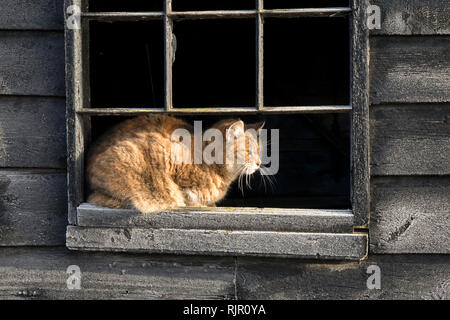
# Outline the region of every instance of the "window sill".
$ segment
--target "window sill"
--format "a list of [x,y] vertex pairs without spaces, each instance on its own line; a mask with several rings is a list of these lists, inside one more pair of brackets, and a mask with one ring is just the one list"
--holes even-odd
[[353,233],[353,215],[350,210],[262,209],[254,208],[196,208],[170,211],[149,215],[144,215],[132,210],[109,209],[82,203],[77,210],[78,226],[67,226],[67,247],[73,250],[163,253],[247,256],[261,256],[324,259],[360,260],[365,258],[367,251],[367,234]]

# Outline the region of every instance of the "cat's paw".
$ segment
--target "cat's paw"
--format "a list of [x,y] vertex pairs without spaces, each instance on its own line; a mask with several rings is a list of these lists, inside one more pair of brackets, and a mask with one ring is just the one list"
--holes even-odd
[[134,201],[133,206],[135,209],[144,214],[150,214],[155,213],[161,211],[161,208],[157,206],[150,204],[144,201]]
[[191,190],[186,190],[185,192],[184,190],[184,195],[186,204],[189,206],[201,204],[201,199],[199,195],[198,194]]

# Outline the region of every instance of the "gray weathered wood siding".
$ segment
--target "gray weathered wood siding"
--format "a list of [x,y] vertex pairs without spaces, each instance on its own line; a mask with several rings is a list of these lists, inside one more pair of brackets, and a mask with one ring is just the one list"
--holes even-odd
[[[0,252],[0,299],[216,299],[430,299],[450,299],[449,256],[435,255],[374,255],[362,262],[323,262],[299,260],[261,259],[254,258],[169,256],[133,254],[69,252],[66,248],[4,248]],[[69,265],[78,265],[81,270],[81,290],[68,290],[66,285],[67,275],[66,270]],[[378,265],[381,270],[381,290],[369,290],[366,285],[368,277],[367,268],[371,265]]]
[[34,246],[63,245],[65,241],[64,233],[67,222],[66,177],[65,93],[64,67],[63,0],[41,0],[37,1],[17,0],[2,0],[0,14],[0,246]]
[[[306,299],[315,298],[404,298],[449,299],[449,255],[450,242],[449,223],[450,168],[449,164],[450,124],[450,18],[448,2],[439,0],[372,0],[372,4],[380,5],[383,19],[382,30],[371,30],[370,55],[371,190],[370,257],[361,263],[225,257],[196,257],[163,255],[71,252],[65,249],[65,228],[67,224],[63,7],[63,0],[3,0],[0,20],[0,298],[215,298],[219,299],[274,298]],[[66,290],[66,268],[72,264],[80,265],[83,273],[82,291]],[[382,290],[368,290],[366,286],[366,268],[372,264],[380,265],[382,272]]]
[[370,3],[380,6],[382,15],[382,30],[372,30],[370,40],[370,86],[371,104],[370,108],[371,158],[371,195],[370,248],[372,253],[449,253],[450,247],[450,117],[450,9],[448,1],[432,0],[404,0],[398,1],[374,0]]

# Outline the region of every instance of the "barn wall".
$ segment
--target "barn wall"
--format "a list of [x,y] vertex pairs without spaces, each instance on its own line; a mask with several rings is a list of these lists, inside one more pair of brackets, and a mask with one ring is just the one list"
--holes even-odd
[[372,30],[370,40],[370,87],[371,104],[370,108],[371,160],[371,191],[370,248],[372,253],[449,253],[450,243],[450,204],[449,200],[450,190],[450,58],[450,11],[446,2],[438,0],[404,0],[400,1],[374,0],[370,2],[380,6],[382,14],[382,30]]
[[[63,248],[41,248],[7,248],[0,250],[0,299],[141,299],[396,299],[450,299],[450,286],[448,266],[449,262],[448,256],[427,256],[425,260],[422,255],[373,255],[363,262],[339,263],[322,263],[300,260],[234,258],[167,256],[132,254],[70,252]],[[82,290],[68,290],[66,286],[67,275],[66,270],[69,265],[78,265],[82,271],[81,285]],[[371,265],[378,265],[381,270],[381,290],[368,290],[366,285],[368,276],[367,269]]]
[[[363,263],[313,262],[295,260],[168,256],[70,252],[64,248],[67,219],[64,68],[63,0],[3,0],[0,15],[0,275],[0,298],[217,298],[221,299],[248,298],[449,298],[449,255],[429,255],[449,252],[449,219],[450,169],[448,161],[449,147],[450,59],[448,50],[450,37],[449,14],[442,0],[371,1],[381,6],[384,18],[383,29],[371,32],[371,90],[371,148],[372,196],[370,230],[371,255]],[[67,291],[65,269],[72,264],[79,265],[83,272],[83,288],[89,290]],[[366,268],[372,264],[380,265],[383,277],[382,290],[368,290],[366,286]],[[404,255],[377,255],[380,253],[392,253]]]
[[15,246],[34,245],[38,246],[63,245],[65,228],[67,219],[66,198],[66,156],[64,58],[63,0],[41,0],[37,1],[17,0],[2,0],[0,14],[0,246]]

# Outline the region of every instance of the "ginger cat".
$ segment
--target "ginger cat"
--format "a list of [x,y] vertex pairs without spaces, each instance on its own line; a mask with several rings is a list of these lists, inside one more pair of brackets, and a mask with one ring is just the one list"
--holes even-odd
[[[191,133],[192,146],[194,142],[193,126],[179,119],[165,115],[144,115],[122,122],[102,137],[91,147],[87,159],[87,180],[90,192],[87,201],[95,205],[113,208],[133,208],[145,214],[188,206],[214,206],[216,202],[224,198],[232,182],[254,173],[261,168],[258,138],[254,135],[246,135],[247,129],[253,129],[258,133],[265,123],[258,123],[245,125],[243,121],[234,119],[220,121],[211,127],[221,131],[223,138],[222,144],[224,155],[228,149],[232,157],[245,159],[245,163],[237,161],[224,161],[220,163],[178,163],[170,152],[187,152],[186,148],[180,147],[180,141],[174,141],[172,134],[176,129],[184,129]],[[238,144],[235,139],[227,139],[231,133],[234,137],[244,137],[245,143]],[[207,147],[210,142],[202,142],[202,148]]]

